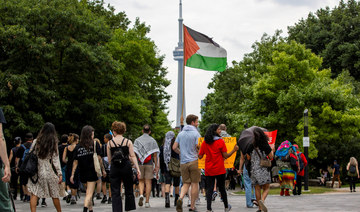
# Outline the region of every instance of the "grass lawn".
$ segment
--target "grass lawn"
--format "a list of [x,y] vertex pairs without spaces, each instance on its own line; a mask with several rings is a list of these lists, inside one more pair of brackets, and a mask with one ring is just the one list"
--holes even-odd
[[[339,190],[324,187],[310,186],[309,187],[310,192],[304,192],[306,191],[302,190],[302,194],[320,194],[330,192],[336,192]],[[280,193],[280,188],[271,188],[269,192],[270,195],[279,195]],[[235,194],[245,195],[245,191],[241,191],[239,192],[235,192]],[[291,194],[293,193],[291,192],[290,192]],[[304,190],[304,187],[303,188]]]
[[[349,189],[350,185],[348,184],[343,185],[342,183],[342,187],[348,187]],[[354,187],[359,188],[360,184],[360,183],[356,183],[356,186]]]

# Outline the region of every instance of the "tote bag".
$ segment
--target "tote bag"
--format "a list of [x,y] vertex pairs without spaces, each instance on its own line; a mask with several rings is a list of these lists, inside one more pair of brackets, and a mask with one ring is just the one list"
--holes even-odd
[[94,151],[93,156],[94,166],[97,176],[97,177],[101,177],[102,176],[101,169],[97,153],[96,152],[96,141],[94,141]]

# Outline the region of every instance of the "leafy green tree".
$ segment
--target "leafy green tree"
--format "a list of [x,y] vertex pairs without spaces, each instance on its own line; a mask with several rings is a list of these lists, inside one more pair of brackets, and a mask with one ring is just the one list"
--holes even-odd
[[360,66],[359,41],[360,43],[360,21],[359,17],[360,9],[360,3],[355,0],[350,0],[345,3],[341,0],[338,6],[332,9],[328,7],[324,9],[320,9],[314,13],[310,13],[307,18],[301,20],[293,26],[288,27],[289,39],[305,44],[307,48],[311,49],[316,54],[323,58],[323,68],[330,68],[334,76],[339,75],[344,69],[349,71],[351,76],[358,80],[360,79],[360,73],[358,70]]
[[[165,77],[167,72],[162,66],[163,56],[157,56],[157,50],[153,41],[145,35],[151,30],[145,23],[141,23],[138,18],[135,22],[134,27],[128,30],[124,30],[120,28],[115,30],[112,38],[107,45],[108,51],[113,57],[123,68],[119,74],[121,85],[118,89],[123,92],[118,103],[122,104],[121,109],[122,113],[121,115],[122,119],[134,124],[128,133],[138,136],[141,131],[143,125],[146,123],[150,124],[153,128],[152,132],[158,141],[164,138],[165,134],[170,128],[168,121],[165,121],[164,116],[166,117],[165,109],[165,104],[169,99],[169,95],[163,90],[171,83]],[[145,115],[136,115],[134,114],[147,114]],[[166,126],[164,130],[161,126]]]
[[[360,124],[359,120],[359,102],[353,91],[352,77],[346,72],[341,73],[336,79],[332,79],[330,70],[320,70],[322,59],[303,46],[293,41],[286,42],[277,35],[270,37],[265,35],[260,42],[255,43],[253,47],[254,51],[244,57],[242,61],[231,69],[216,75],[210,85],[215,88],[214,93],[208,95],[207,100],[209,100],[204,108],[206,121],[219,120],[219,114],[225,117],[231,133],[238,136],[243,129],[245,124],[264,127],[270,130],[278,129],[277,144],[285,140],[295,141],[301,148],[303,133],[303,112],[306,107],[311,111],[309,133],[311,141],[309,152],[309,158],[317,158],[318,162],[329,164],[334,158],[347,160],[349,156],[349,146],[358,141]],[[226,93],[232,96],[237,96],[229,101],[221,101],[221,107],[212,99],[223,100]],[[227,77],[233,72],[237,73],[233,78]],[[359,144],[351,147],[359,148]]]
[[[115,14],[113,7],[104,8],[104,1],[55,0],[51,1],[20,0],[8,1],[0,0],[0,104],[4,109],[8,123],[5,129],[5,135],[11,138],[29,131],[36,133],[45,121],[50,121],[54,123],[59,133],[80,132],[82,126],[89,124],[95,126],[97,137],[107,132],[114,120],[125,121],[128,127],[128,135],[132,138],[139,135],[143,124],[148,123],[160,130],[159,139],[165,134],[167,128],[171,128],[166,120],[165,104],[169,97],[163,90],[170,83],[165,79],[166,71],[162,66],[163,57],[157,55],[156,45],[146,36],[150,29],[137,20],[132,29],[127,28],[130,23],[124,12]],[[119,56],[112,46],[119,46],[123,50]]]

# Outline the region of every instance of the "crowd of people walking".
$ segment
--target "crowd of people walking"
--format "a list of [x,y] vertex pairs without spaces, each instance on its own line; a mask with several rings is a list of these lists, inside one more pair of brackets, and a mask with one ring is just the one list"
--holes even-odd
[[[0,107],[0,154],[2,162],[0,172],[0,198],[7,201],[0,201],[0,211],[10,212],[14,211],[15,206],[11,200],[20,198],[23,202],[29,202],[31,212],[35,212],[38,205],[47,206],[46,198],[51,198],[56,211],[61,211],[61,201],[66,201],[70,206],[77,204],[81,191],[85,192],[83,212],[93,212],[94,199],[101,199],[102,204],[111,204],[114,212],[135,210],[139,207],[151,208],[150,199],[151,191],[157,188],[157,196],[161,195],[164,199],[164,208],[175,207],[176,211],[183,212],[184,197],[189,197],[189,211],[198,211],[195,204],[199,199],[199,193],[203,194],[206,200],[206,207],[208,212],[212,212],[212,204],[219,191],[225,212],[231,211],[232,207],[228,201],[226,188],[232,187],[230,181],[235,179],[237,174],[242,175],[240,182],[245,190],[246,208],[258,207],[258,211],[268,211],[265,201],[270,189],[270,185],[272,181],[270,168],[275,164],[279,168],[277,172],[281,190],[280,196],[290,196],[290,190],[295,195],[301,195],[304,170],[308,163],[306,157],[299,151],[299,147],[289,141],[283,141],[277,149],[269,145],[268,138],[264,133],[265,129],[258,127],[252,127],[243,131],[237,144],[235,144],[229,152],[223,138],[231,136],[227,133],[225,124],[213,124],[208,127],[204,136],[204,141],[199,145],[198,117],[194,115],[187,115],[186,120],[186,125],[178,135],[173,131],[168,131],[160,147],[155,139],[151,135],[151,128],[147,123],[143,127],[141,136],[132,141],[124,136],[126,132],[126,123],[117,121],[112,122],[110,133],[105,134],[102,142],[95,138],[95,129],[89,125],[84,126],[79,135],[75,133],[64,134],[59,137],[53,124],[49,122],[44,124],[34,140],[32,133],[25,134],[24,141],[19,137],[14,137],[14,146],[7,157],[6,145],[2,130],[2,124],[7,123]],[[358,161],[352,156],[346,168],[350,181],[350,191],[355,193],[355,181],[359,177]],[[235,168],[225,169],[224,160],[232,156],[240,149],[240,163],[237,173]],[[199,161],[205,156],[205,169],[199,169]],[[338,177],[338,167],[335,161],[334,170],[334,178]],[[11,192],[8,192],[7,181],[11,186]],[[174,196],[174,202],[170,201],[170,196]]]

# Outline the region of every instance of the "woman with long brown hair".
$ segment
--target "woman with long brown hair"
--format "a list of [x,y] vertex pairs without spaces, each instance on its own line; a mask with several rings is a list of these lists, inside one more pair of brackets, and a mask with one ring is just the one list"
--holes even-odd
[[71,183],[74,183],[74,176],[76,168],[79,167],[80,178],[80,182],[86,185],[86,196],[84,202],[84,207],[83,212],[88,212],[86,211],[93,212],[92,207],[93,205],[92,198],[94,191],[96,182],[98,178],[95,168],[93,156],[95,152],[98,154],[98,159],[102,169],[103,176],[107,176],[105,170],[102,164],[102,161],[100,156],[101,150],[100,145],[94,141],[94,128],[86,124],[82,129],[80,137],[80,141],[78,145],[74,149],[75,154],[72,171],[71,177],[70,179]]
[[36,212],[37,201],[41,198],[47,198],[52,197],[54,205],[57,211],[60,212],[61,208],[59,198],[65,196],[65,192],[63,187],[61,186],[62,178],[62,174],[60,166],[59,156],[58,149],[58,142],[59,142],[55,128],[55,126],[51,123],[47,122],[42,128],[39,133],[36,139],[33,143],[30,151],[34,151],[38,158],[38,172],[34,178],[39,180],[35,181],[29,180],[28,185],[28,189],[31,194],[30,205],[31,212]]
[[349,179],[350,188],[350,192],[356,192],[355,187],[357,178],[360,178],[358,167],[358,163],[355,157],[351,157],[349,163],[347,164],[347,168]]

